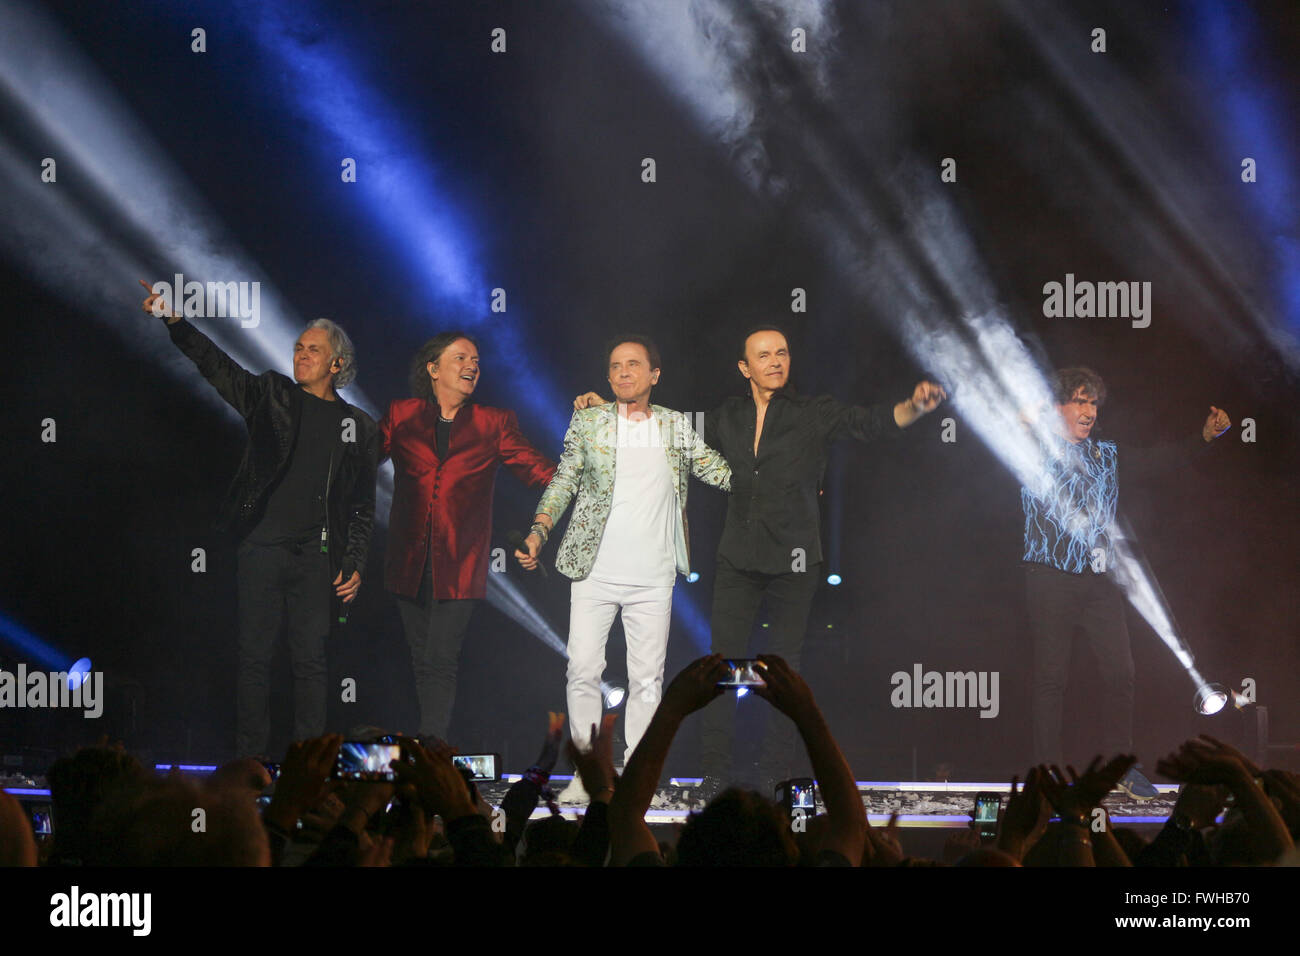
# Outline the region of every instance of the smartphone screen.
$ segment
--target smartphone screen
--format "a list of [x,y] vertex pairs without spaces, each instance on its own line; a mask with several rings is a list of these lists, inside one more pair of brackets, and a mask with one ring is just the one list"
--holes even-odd
[[484,754],[453,755],[452,759],[455,765],[462,768],[470,773],[472,781],[477,782],[494,781],[500,779],[500,759],[498,754]]
[[790,814],[798,813],[804,816],[816,816],[816,797],[815,782],[813,778],[793,778],[777,784],[777,799]]
[[998,793],[982,792],[976,795],[974,813],[975,826],[982,839],[991,839],[996,836],[998,817],[1002,797]]
[[760,662],[756,659],[734,659],[723,661],[729,672],[727,677],[718,682],[717,686],[726,688],[759,687],[766,686],[761,674],[761,669],[757,666]]
[[395,776],[390,764],[400,759],[400,746],[396,744],[349,741],[341,745],[332,775],[332,779],[372,782],[394,782]]
[[52,812],[49,804],[41,804],[29,807],[29,815],[34,835],[39,839],[47,839],[53,835]]

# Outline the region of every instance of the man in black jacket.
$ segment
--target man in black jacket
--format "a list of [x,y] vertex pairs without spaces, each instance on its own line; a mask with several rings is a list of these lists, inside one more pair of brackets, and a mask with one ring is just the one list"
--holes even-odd
[[[325,642],[329,631],[333,599],[348,605],[359,591],[373,523],[379,430],[368,414],[342,400],[335,392],[355,379],[355,354],[346,333],[327,318],[313,321],[294,344],[294,380],[272,370],[255,376],[236,363],[212,341],[178,315],[166,317],[170,338],[245,421],[250,436],[243,459],[220,512],[218,525],[238,538],[239,664],[236,753],[241,756],[264,754],[269,738],[270,669],[275,640],[286,612],[294,683],[294,739],[314,738],[324,731],[326,708]],[[163,318],[167,304],[151,293],[144,310]]]
[[[865,442],[896,436],[947,397],[942,387],[929,381],[918,382],[911,397],[893,405],[855,406],[842,403],[830,396],[802,396],[788,387],[791,354],[783,331],[768,325],[751,330],[744,341],[738,368],[750,385],[749,396],[730,398],[705,416],[702,436],[725,456],[732,469],[732,488],[716,565],[712,614],[712,652],[727,658],[746,657],[753,624],[761,603],[766,599],[770,622],[766,649],[797,670],[813,596],[824,574],[820,535],[819,497],[831,442],[847,436]],[[704,714],[702,746],[705,777],[699,796],[707,802],[728,779],[735,719],[734,697],[708,707]],[[757,783],[768,784],[788,775],[794,755],[793,727],[778,724],[767,732],[759,762]]]

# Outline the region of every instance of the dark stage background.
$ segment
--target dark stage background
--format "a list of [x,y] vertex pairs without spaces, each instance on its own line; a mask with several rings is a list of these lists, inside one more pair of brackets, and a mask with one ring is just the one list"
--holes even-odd
[[[244,429],[142,311],[136,279],[262,280],[262,324],[198,320],[257,371],[288,368],[293,335],[315,315],[338,320],[357,342],[363,402],[376,417],[406,389],[409,356],[436,331],[460,326],[481,338],[484,370],[476,401],[515,409],[532,441],[557,458],[572,395],[604,386],[602,343],[618,330],[653,335],[665,360],[654,402],[688,411],[708,409],[743,386],[734,361],[745,328],[766,321],[789,328],[796,386],[849,401],[900,401],[923,376],[974,389],[916,341],[980,313],[1012,327],[1043,367],[1088,364],[1109,383],[1100,436],[1144,446],[1198,432],[1211,404],[1256,423],[1253,443],[1236,426],[1194,467],[1122,488],[1120,503],[1202,674],[1233,687],[1252,677],[1279,739],[1299,740],[1297,330],[1300,326],[1299,17],[1295,3],[632,3],[56,3],[6,4],[5,79],[0,88],[5,237],[0,268],[6,433],[0,530],[0,666],[32,661],[21,634],[104,671],[108,704],[97,723],[58,711],[0,713],[4,753],[55,751],[105,732],[161,759],[216,760],[234,739],[235,551],[210,525],[243,448]],[[843,584],[821,589],[807,638],[804,668],[859,779],[1003,779],[1029,761],[1028,638],[1022,600],[1020,484],[979,436],[975,413],[946,405],[892,444],[837,446],[827,477],[824,534]],[[514,619],[485,603],[466,640],[452,735],[463,751],[501,750],[514,771],[531,762],[549,710],[564,710],[564,660]],[[348,625],[331,638],[331,681],[356,678],[358,702],[331,704],[331,725],[414,728],[415,694],[395,604],[382,588],[384,502],[361,595]],[[1196,729],[1189,676],[1141,618],[1129,614],[1137,676],[1136,748],[1148,766]],[[698,483],[689,500],[697,581],[678,583],[667,676],[707,648],[712,566],[726,501]],[[924,668],[1000,672],[1000,713],[892,708],[890,674]],[[1152,282],[1152,322],[1043,316],[1043,285],[1069,274],[1088,280]],[[568,580],[530,578],[512,562],[504,575],[557,635],[567,632]],[[503,471],[494,501],[495,545],[527,524],[537,497]],[[1068,748],[1086,763],[1081,720],[1098,688],[1081,641],[1067,701]],[[274,740],[288,742],[288,655],[281,655]],[[680,734],[668,770],[698,773],[696,735]],[[606,679],[625,674],[617,628]],[[762,721],[767,704],[746,700],[744,720]],[[1258,161],[1257,182],[1242,182],[1242,157]],[[792,29],[803,25],[808,53],[792,52]],[[57,181],[41,182],[43,158],[57,159]],[[202,547],[208,570],[191,572],[191,549]],[[490,311],[494,288],[506,289],[506,312]],[[357,160],[357,182],[342,181],[343,159]],[[945,157],[956,158],[956,182],[940,179]],[[57,422],[57,442],[41,441],[44,419]],[[806,290],[806,312],[791,311],[794,288]],[[505,29],[506,52],[492,52],[493,29]]]

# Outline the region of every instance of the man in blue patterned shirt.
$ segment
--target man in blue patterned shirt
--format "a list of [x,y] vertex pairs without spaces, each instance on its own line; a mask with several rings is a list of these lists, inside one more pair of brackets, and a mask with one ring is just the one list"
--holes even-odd
[[[1068,368],[1055,372],[1050,385],[1060,418],[1059,439],[1054,449],[1045,449],[1047,460],[1039,488],[1022,487],[1027,604],[1034,647],[1032,711],[1035,763],[1065,765],[1061,758],[1062,707],[1075,627],[1081,628],[1089,640],[1104,688],[1097,748],[1107,754],[1131,753],[1134,673],[1123,598],[1110,573],[1118,493],[1119,454],[1115,443],[1091,438],[1106,392],[1103,380],[1089,368]],[[1212,406],[1200,434],[1154,450],[1125,449],[1125,475],[1150,473],[1185,462],[1231,426],[1226,413]],[[1132,796],[1143,800],[1157,794],[1147,779],[1134,767],[1118,785]]]

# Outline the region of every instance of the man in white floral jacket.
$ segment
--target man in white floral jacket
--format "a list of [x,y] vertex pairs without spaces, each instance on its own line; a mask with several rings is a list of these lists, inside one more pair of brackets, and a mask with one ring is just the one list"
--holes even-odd
[[[690,475],[728,492],[732,473],[724,457],[705,445],[684,414],[648,402],[660,374],[660,356],[653,342],[640,335],[617,338],[609,352],[609,380],[616,402],[575,412],[565,437],[563,453],[554,477],[540,500],[530,535],[516,555],[523,567],[532,570],[551,530],[576,496],[574,511],[556,558],[556,568],[572,580],[567,697],[571,734],[577,746],[585,748],[602,714],[600,683],[605,664],[605,645],[615,615],[621,611],[627,646],[629,686],[625,722],[626,758],[631,755],[658,705],[665,664],[675,575],[690,573],[686,506]],[[586,799],[577,776],[561,797],[564,802]]]

